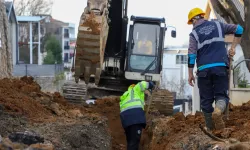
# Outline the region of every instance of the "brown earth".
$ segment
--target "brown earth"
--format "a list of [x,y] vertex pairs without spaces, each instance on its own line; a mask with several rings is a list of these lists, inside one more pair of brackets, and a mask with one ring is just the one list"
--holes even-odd
[[[174,117],[168,117],[154,116],[153,115],[154,119],[150,120],[146,130],[144,131],[142,141],[142,149],[153,150],[157,150],[161,149],[166,150],[179,149],[177,150],[186,149],[212,149],[213,146],[218,143],[214,141],[203,133],[199,128],[199,124],[202,124],[204,127],[204,121],[202,113],[197,112],[195,116],[189,115],[186,117],[181,113],[174,114]],[[229,120],[226,121],[226,129],[218,131],[214,130],[213,134],[223,139],[227,140],[232,138],[237,140],[241,142],[250,142],[250,100],[249,102],[240,107],[232,106],[231,104]]]
[[[55,149],[101,149],[105,150],[111,147],[115,150],[126,150],[126,143],[124,131],[121,125],[119,114],[119,97],[110,97],[98,99],[95,105],[91,105],[77,106],[69,103],[58,93],[44,93],[40,91],[40,86],[29,77],[24,77],[20,79],[4,79],[0,80],[0,121],[0,133],[5,139],[12,132],[24,131],[29,130],[34,131],[44,137],[46,142],[53,144]],[[161,116],[156,110],[152,110],[147,117],[147,127],[143,132],[140,149],[151,150],[194,149],[211,149],[217,143],[202,132],[199,127],[199,124],[205,125],[202,113],[198,112],[194,115],[188,115],[186,118],[182,113],[178,113],[172,117]],[[230,111],[230,118],[226,123],[226,129],[222,131],[212,131],[217,136],[224,139],[234,138],[242,142],[250,142],[250,101],[241,107],[231,106]]]
[[[23,77],[20,79],[4,79],[0,80],[0,127],[0,134],[5,140],[11,133],[15,132],[34,131],[43,137],[47,143],[52,143],[55,149],[87,149],[92,150],[97,149],[101,149],[105,150],[111,148],[111,138],[108,130],[107,121],[101,115],[92,112],[83,107],[70,104],[58,93],[43,93],[39,85],[33,81],[33,78],[29,77]],[[8,148],[23,147],[23,144],[17,145],[8,141],[1,143],[0,139],[0,148],[8,146]]]
[[120,112],[119,101],[120,101],[119,97],[110,97],[106,98],[100,99],[96,101],[96,106],[92,107],[91,111],[99,113],[102,115],[107,117],[108,119],[108,124],[112,138],[112,148],[115,150],[124,150],[126,149],[125,144],[126,146],[125,134],[121,124],[120,117]]

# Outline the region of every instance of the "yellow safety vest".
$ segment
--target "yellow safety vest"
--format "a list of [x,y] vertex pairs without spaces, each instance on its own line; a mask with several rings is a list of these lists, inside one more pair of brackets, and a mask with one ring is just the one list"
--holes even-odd
[[144,97],[144,92],[147,88],[148,90],[148,82],[144,81],[141,81],[133,87],[129,87],[127,91],[120,97],[120,111],[121,113],[127,110],[137,108],[142,108],[144,111],[144,104],[145,106]]

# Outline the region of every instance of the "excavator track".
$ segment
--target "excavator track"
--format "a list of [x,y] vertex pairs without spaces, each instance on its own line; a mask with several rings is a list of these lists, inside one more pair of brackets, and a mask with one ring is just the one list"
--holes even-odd
[[68,100],[68,101],[72,103],[79,104],[84,103],[87,97],[87,87],[85,83],[83,82],[76,83],[73,81],[69,81],[65,83],[62,88],[63,90],[64,98]]
[[152,95],[152,101],[149,109],[152,110],[158,110],[159,112],[160,113],[164,115],[169,116],[173,115],[173,111],[174,101],[173,94],[167,90],[163,89],[158,89],[153,91],[151,97]]

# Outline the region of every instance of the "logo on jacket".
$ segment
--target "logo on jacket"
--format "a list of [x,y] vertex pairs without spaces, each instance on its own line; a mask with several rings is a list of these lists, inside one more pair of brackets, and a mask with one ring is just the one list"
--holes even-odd
[[213,25],[210,25],[202,27],[199,31],[200,34],[208,35],[213,32],[214,29],[215,31],[215,26]]

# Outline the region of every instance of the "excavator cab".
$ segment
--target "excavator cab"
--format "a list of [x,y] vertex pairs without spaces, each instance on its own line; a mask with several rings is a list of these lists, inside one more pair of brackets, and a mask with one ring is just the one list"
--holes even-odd
[[[166,29],[165,18],[157,18],[141,17],[131,16],[132,25],[130,25],[128,42],[127,49],[127,54],[125,74],[125,78],[131,80],[145,80],[160,81],[160,75],[162,68],[162,58],[164,46],[165,33]],[[174,29],[171,34],[174,39],[176,36],[176,32]]]

